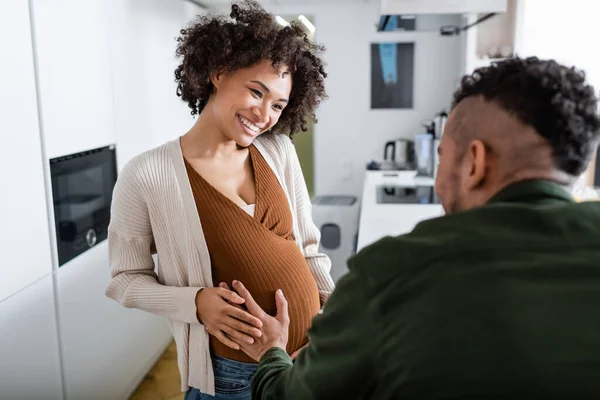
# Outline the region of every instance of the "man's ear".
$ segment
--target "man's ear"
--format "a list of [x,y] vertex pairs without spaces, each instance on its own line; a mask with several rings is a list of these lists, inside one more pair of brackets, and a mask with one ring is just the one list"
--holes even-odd
[[484,143],[480,140],[474,140],[469,145],[466,156],[467,167],[468,169],[466,179],[467,189],[474,189],[480,186],[487,177],[488,169],[489,169],[490,157],[489,153]]

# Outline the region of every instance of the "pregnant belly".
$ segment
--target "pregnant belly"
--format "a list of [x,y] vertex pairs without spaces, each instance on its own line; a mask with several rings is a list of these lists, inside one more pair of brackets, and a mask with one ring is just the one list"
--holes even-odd
[[[307,331],[311,325],[312,319],[318,312],[320,308],[319,294],[316,282],[306,263],[305,259],[293,240],[279,240],[276,247],[263,251],[259,257],[245,257],[246,262],[240,262],[241,254],[234,254],[239,261],[234,265],[229,263],[226,268],[213,260],[213,278],[215,286],[224,281],[231,287],[232,280],[238,280],[244,284],[260,307],[266,312],[272,316],[276,315],[275,293],[277,289],[281,289],[288,303],[288,309],[290,320],[288,345],[286,350],[291,354],[307,342]],[[250,358],[241,352],[230,349],[221,343],[215,338],[211,337],[211,347],[214,352],[226,358],[247,362],[254,362]]]

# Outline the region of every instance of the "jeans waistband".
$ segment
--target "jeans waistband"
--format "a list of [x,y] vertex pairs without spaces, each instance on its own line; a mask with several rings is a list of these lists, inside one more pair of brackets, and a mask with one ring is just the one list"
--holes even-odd
[[[211,351],[211,356],[213,367],[214,369],[230,373],[250,376],[254,375],[258,367],[258,364],[248,363],[227,359],[216,354]],[[217,371],[215,371],[215,375],[219,375]]]

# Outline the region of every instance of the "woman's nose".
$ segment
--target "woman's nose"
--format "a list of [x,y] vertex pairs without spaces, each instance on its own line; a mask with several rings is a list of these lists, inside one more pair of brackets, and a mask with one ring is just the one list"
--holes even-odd
[[261,124],[267,124],[269,119],[268,115],[268,111],[266,110],[266,106],[261,106],[263,107],[254,107],[253,109],[253,113]]

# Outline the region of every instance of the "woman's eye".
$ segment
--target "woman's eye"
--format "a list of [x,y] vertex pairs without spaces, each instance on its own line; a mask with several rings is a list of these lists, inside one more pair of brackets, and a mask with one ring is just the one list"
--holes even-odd
[[250,89],[250,90],[253,94],[255,96],[258,98],[262,98],[262,93],[259,91],[254,89]]
[[281,105],[277,104],[276,104],[273,106],[276,110],[281,111],[283,110],[283,107]]

